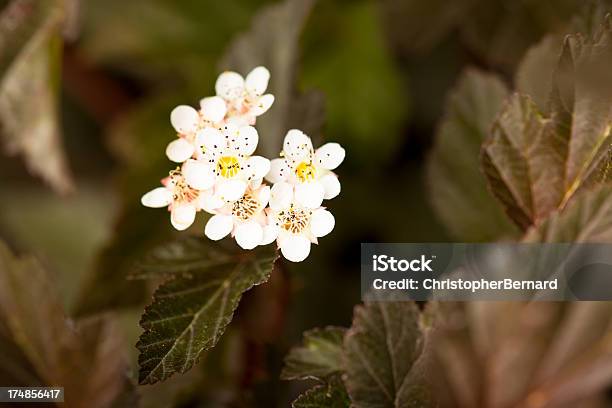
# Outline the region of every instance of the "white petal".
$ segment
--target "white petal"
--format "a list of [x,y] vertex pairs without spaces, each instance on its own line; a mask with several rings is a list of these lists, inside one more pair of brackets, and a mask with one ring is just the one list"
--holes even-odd
[[172,206],[171,215],[171,222],[175,229],[180,230],[184,230],[190,227],[193,223],[195,219],[196,213],[196,209],[195,205],[190,203],[182,204],[176,204],[176,203]]
[[217,128],[207,127],[198,132],[196,137],[196,141],[197,145],[204,149],[205,155],[210,156],[214,156],[222,151],[226,145],[225,140],[222,134]]
[[270,244],[276,240],[278,236],[279,230],[277,226],[272,224],[264,226],[263,229],[263,236],[261,241],[258,245],[266,245]]
[[239,97],[242,93],[244,89],[244,81],[243,77],[239,74],[235,72],[231,71],[226,71],[219,76],[216,82],[215,87],[216,93],[217,95],[229,100]]
[[276,211],[284,209],[289,207],[293,199],[293,187],[289,184],[284,182],[280,182],[273,185],[270,192],[269,207]]
[[238,153],[248,156],[252,154],[255,150],[258,144],[258,134],[256,129],[252,126],[243,126],[238,128],[235,133],[231,136],[229,144],[231,149],[236,151]]
[[272,94],[267,94],[260,97],[255,104],[250,110],[249,113],[255,116],[259,116],[268,111],[274,102],[275,98]]
[[194,146],[186,140],[182,138],[179,138],[169,143],[166,149],[166,154],[168,158],[172,161],[177,163],[181,163],[193,156],[194,150]]
[[299,130],[293,129],[289,130],[285,137],[283,145],[283,150],[286,157],[294,160],[298,160],[304,158],[308,156],[312,150],[312,144],[310,138],[305,134]]
[[277,158],[272,160],[270,164],[270,170],[265,178],[272,183],[277,183],[286,180],[287,176],[291,171],[285,159],[281,158]]
[[325,193],[323,185],[317,181],[312,181],[310,182],[302,183],[295,185],[295,201],[304,207],[309,208],[317,208],[321,206]]
[[235,179],[236,180],[224,180],[219,183],[217,189],[217,195],[222,199],[226,201],[235,201],[239,199],[243,196],[246,189],[247,185],[244,181]]
[[333,215],[328,211],[324,209],[318,209],[313,212],[310,225],[311,231],[315,237],[322,237],[330,233],[333,229],[335,225],[335,219]]
[[185,105],[180,105],[175,107],[171,113],[170,118],[172,126],[180,133],[187,133],[195,131],[197,128],[199,120],[199,116],[197,111],[193,107]]
[[257,198],[262,208],[264,208],[267,206],[270,199],[271,192],[271,188],[268,186],[263,186],[258,190],[257,194]]
[[160,208],[168,206],[172,201],[172,195],[171,191],[164,187],[158,187],[148,192],[142,196],[141,201],[142,205],[153,208]]
[[259,179],[263,178],[267,175],[270,170],[270,161],[266,158],[259,156],[252,156],[245,162],[245,169],[246,173],[251,180]]
[[214,165],[204,161],[191,159],[184,163],[182,167],[182,173],[188,185],[199,190],[206,190],[212,188],[216,179],[216,175],[214,169]]
[[341,164],[345,157],[345,150],[337,143],[327,143],[316,150],[315,155],[315,160],[318,165],[326,169],[331,170],[335,169]]
[[224,206],[225,202],[223,201],[217,196],[212,193],[212,190],[206,190],[208,191],[203,191],[199,194],[198,199],[198,207],[207,212],[212,214],[216,214],[218,209]]
[[259,245],[263,238],[263,230],[260,224],[254,221],[250,221],[248,222],[239,224],[236,228],[235,233],[235,237],[236,241],[241,248],[249,250],[254,248]]
[[270,76],[268,69],[262,66],[258,66],[251,71],[246,77],[245,86],[248,91],[256,95],[262,95],[267,88]]
[[229,234],[233,228],[233,217],[230,215],[213,215],[208,221],[205,227],[205,235],[210,239],[215,241],[219,240],[223,238]]
[[204,98],[200,101],[203,119],[216,123],[221,121],[225,116],[227,109],[226,103],[221,97],[215,96]]
[[300,262],[307,258],[310,252],[311,242],[303,235],[287,234],[279,238],[279,245],[281,249],[281,252],[286,259],[292,262]]
[[324,199],[332,199],[339,195],[341,190],[341,186],[338,178],[334,173],[329,173],[324,176],[318,180],[323,186],[325,191]]

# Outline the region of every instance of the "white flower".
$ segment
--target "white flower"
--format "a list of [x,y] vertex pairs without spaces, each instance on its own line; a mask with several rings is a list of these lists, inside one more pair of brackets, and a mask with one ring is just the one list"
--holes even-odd
[[178,230],[184,230],[190,227],[193,223],[195,219],[196,213],[201,207],[201,201],[204,196],[203,192],[187,184],[184,176],[185,164],[182,169],[177,168],[169,173],[169,176],[162,180],[163,187],[156,188],[143,195],[141,202],[144,206],[156,208],[168,207],[171,214],[171,224]]
[[227,71],[221,74],[218,78],[215,85],[216,94],[224,99],[227,103],[227,110],[228,122],[240,125],[255,125],[256,117],[264,113],[270,108],[274,101],[274,96],[271,94],[264,94],[267,88],[270,76],[269,72],[263,65],[255,68],[249,73],[245,79],[238,73],[231,71]]
[[225,125],[222,132],[218,129],[208,127],[198,132],[195,143],[197,147],[196,156],[198,160],[190,159],[185,164],[185,181],[192,187],[202,190],[213,189],[214,194],[205,200],[203,208],[214,209],[228,202],[232,202],[241,198],[249,186],[253,188],[260,187],[263,178],[268,172],[270,168],[270,161],[260,156],[251,156],[257,147],[258,137],[256,129],[251,126],[236,127],[231,125]]
[[340,165],[345,156],[345,151],[338,143],[326,143],[315,151],[312,146],[311,139],[301,131],[292,128],[285,136],[281,158],[272,160],[270,173],[265,178],[272,183],[287,182],[294,186],[295,198],[296,203],[305,208],[317,208],[321,206],[323,199],[331,199],[337,196],[340,192],[341,187],[337,176],[331,171]]
[[230,234],[235,238],[238,245],[244,249],[252,249],[259,245],[269,244],[273,239],[268,241],[264,241],[264,230],[267,223],[267,219],[264,210],[268,204],[270,193],[270,186],[261,186],[255,189],[248,189],[239,200],[224,205],[219,209],[212,211],[213,215],[206,224],[205,231],[205,235],[212,240],[219,240]]
[[261,242],[270,242],[275,239],[284,257],[288,260],[294,262],[300,262],[307,258],[310,252],[311,243],[318,243],[317,239],[330,233],[334,229],[335,219],[330,212],[321,207],[315,209],[303,207],[294,201],[293,187],[289,183],[281,182],[274,185],[271,190],[269,206],[267,211],[268,219],[268,225],[264,231],[265,239]]
[[226,102],[222,97],[215,96],[205,98],[200,101],[200,112],[188,105],[180,105],[173,109],[170,116],[170,120],[178,135],[179,138],[169,143],[166,149],[166,154],[169,159],[180,164],[192,157],[195,152],[195,146],[194,144],[197,132],[208,127],[217,127],[222,126],[227,110]]

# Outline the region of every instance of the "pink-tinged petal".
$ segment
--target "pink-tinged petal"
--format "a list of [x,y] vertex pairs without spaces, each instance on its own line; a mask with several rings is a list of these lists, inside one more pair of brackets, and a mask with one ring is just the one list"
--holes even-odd
[[267,88],[270,77],[270,73],[267,68],[262,66],[258,66],[251,71],[246,77],[245,86],[248,92],[259,96],[263,94]]
[[169,143],[166,149],[166,154],[168,158],[172,161],[177,163],[181,163],[192,157],[194,150],[194,146],[183,138],[179,138]]
[[310,253],[311,243],[304,235],[298,234],[283,234],[279,236],[279,245],[283,256],[288,260],[292,262],[300,262],[306,259]]
[[251,221],[243,223],[237,225],[235,231],[235,237],[236,241],[241,248],[249,250],[254,248],[259,245],[263,238],[263,230],[260,224],[254,221]]
[[237,128],[231,124],[227,132],[229,136],[228,141],[229,148],[237,154],[248,156],[254,152],[258,143],[258,134],[256,129],[251,126],[242,126]]
[[270,192],[270,196],[269,205],[273,210],[278,211],[288,208],[291,204],[293,200],[293,187],[289,184],[284,182],[280,182],[273,185]]
[[215,90],[217,95],[222,97],[227,100],[231,100],[241,96],[244,90],[244,81],[243,77],[239,74],[235,72],[231,71],[227,71],[220,74],[218,78],[215,85]]
[[286,160],[282,158],[279,158],[271,160],[270,165],[270,170],[265,177],[269,182],[273,183],[278,183],[286,180],[288,176],[291,171],[290,167],[288,166]]
[[254,116],[259,116],[263,114],[269,110],[275,101],[275,97],[271,94],[267,94],[262,96],[261,96],[250,110],[249,112]]
[[148,192],[142,196],[141,201],[142,205],[147,207],[156,208],[160,208],[167,207],[172,201],[173,197],[171,191],[164,187],[158,187]]
[[264,178],[268,174],[270,170],[271,164],[269,159],[259,156],[251,156],[246,162],[244,167],[245,173],[251,180]]
[[268,186],[262,186],[257,192],[257,198],[262,208],[264,208],[268,205],[270,198],[271,192],[271,188]]
[[182,173],[186,181],[189,186],[198,190],[207,190],[213,187],[216,179],[215,166],[205,161],[190,159],[183,164],[182,169]]
[[313,212],[311,219],[310,227],[312,234],[316,237],[322,237],[330,233],[333,229],[335,225],[335,219],[333,215],[328,211],[324,209],[318,209]]
[[324,199],[332,199],[339,195],[341,189],[341,185],[337,176],[333,173],[329,173],[324,176],[318,180],[323,186],[325,191]]
[[235,201],[239,199],[244,195],[247,185],[247,183],[241,180],[235,179],[230,180],[223,180],[218,182],[217,189],[217,194],[222,200],[227,201]]
[[315,164],[328,170],[332,170],[336,168],[341,164],[345,157],[345,149],[341,147],[338,143],[327,143],[316,150],[315,155]]
[[302,183],[295,185],[295,201],[302,206],[308,208],[317,208],[321,206],[325,193],[323,185],[317,181],[312,181],[310,182]]
[[203,119],[214,123],[219,122],[223,120],[225,116],[227,111],[227,107],[226,103],[224,99],[218,96],[204,98],[200,101],[200,105]]
[[229,235],[233,228],[233,217],[230,215],[213,215],[208,221],[205,227],[205,235],[210,239],[216,241],[221,239]]
[[174,203],[171,210],[171,222],[175,229],[180,231],[184,230],[188,228],[192,225],[195,220],[196,212],[196,208],[195,204],[191,203]]
[[286,157],[293,160],[300,160],[308,158],[313,149],[311,139],[301,131],[296,129],[292,129],[286,134],[283,145],[283,150]]
[[199,115],[196,109],[190,106],[184,105],[180,105],[175,107],[171,113],[170,118],[172,126],[176,129],[177,132],[185,134],[186,133],[194,132],[197,128],[199,120]]

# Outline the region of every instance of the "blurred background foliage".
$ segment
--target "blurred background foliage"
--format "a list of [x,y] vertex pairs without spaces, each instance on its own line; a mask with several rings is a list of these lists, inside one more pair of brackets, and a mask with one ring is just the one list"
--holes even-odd
[[[118,324],[130,368],[125,373],[135,379],[137,351],[133,346],[140,332],[138,321],[143,306],[150,301],[150,286],[125,279],[133,262],[151,247],[174,235],[165,213],[142,208],[138,199],[173,167],[162,152],[174,135],[168,119],[171,108],[182,103],[196,104],[200,98],[213,93],[215,81],[232,40],[250,28],[255,15],[278,2],[267,0],[227,0],[222,2],[197,0],[7,0],[0,2],[0,123],[6,155],[0,163],[0,237],[17,253],[33,253],[41,261],[68,316],[83,319],[103,313]],[[577,0],[429,0],[319,0],[305,17],[303,29],[290,52],[296,57],[287,68],[296,92],[319,91],[324,95],[325,119],[321,137],[344,144],[348,157],[339,171],[344,195],[328,204],[337,218],[334,233],[303,263],[277,269],[268,283],[246,294],[236,319],[215,350],[208,353],[196,369],[158,385],[141,387],[140,402],[145,407],[287,406],[306,386],[279,379],[283,356],[307,328],[332,324],[350,326],[353,306],[359,302],[359,254],[361,242],[416,242],[487,239],[514,234],[512,227],[501,221],[497,229],[465,234],[451,223],[443,228],[427,195],[431,191],[444,193],[444,180],[425,176],[425,164],[435,135],[458,131],[450,124],[462,111],[449,96],[470,92],[469,75],[460,76],[467,66],[498,74],[500,93],[512,88],[514,74],[527,49],[546,35],[564,33],[584,2]],[[280,150],[280,144],[266,140],[267,133],[260,128],[261,149]],[[133,404],[132,398],[117,398],[115,406]],[[432,153],[452,157],[453,150]],[[193,231],[203,232],[202,219]],[[472,167],[470,177],[481,177]]]

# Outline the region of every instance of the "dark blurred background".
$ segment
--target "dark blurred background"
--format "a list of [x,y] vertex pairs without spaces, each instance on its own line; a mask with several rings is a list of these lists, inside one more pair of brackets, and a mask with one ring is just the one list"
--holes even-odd
[[[316,140],[337,141],[345,147],[348,156],[338,171],[343,193],[327,204],[336,217],[336,228],[302,264],[283,264],[268,283],[248,293],[223,340],[190,373],[147,388],[142,392],[142,406],[238,406],[285,407],[305,385],[278,380],[283,358],[288,348],[299,342],[303,331],[316,326],[335,325],[349,326],[354,305],[359,303],[359,254],[361,242],[410,242],[449,241],[451,237],[435,217],[428,195],[428,184],[437,181],[425,178],[424,163],[443,112],[445,97],[467,65],[498,73],[510,84],[516,66],[526,50],[548,33],[562,32],[579,8],[579,0],[429,0],[320,0],[314,5],[294,50],[296,91],[320,90],[325,98],[325,123],[321,135],[312,135]],[[168,114],[178,103],[196,105],[200,98],[214,93],[214,82],[221,69],[220,61],[234,38],[249,29],[255,15],[278,2],[261,0],[204,1],[200,0],[75,0],[64,3],[67,24],[62,29],[63,47],[56,75],[47,79],[58,84],[56,101],[24,118],[27,130],[57,113],[61,130],[51,142],[27,138],[35,164],[24,158],[24,147],[6,137],[7,153],[0,162],[0,236],[15,250],[36,254],[53,274],[63,303],[71,316],[86,316],[110,310],[120,322],[134,372],[137,353],[134,345],[140,332],[138,319],[152,289],[124,280],[131,263],[154,245],[175,235],[165,212],[146,209],[138,202],[173,166],[164,156],[165,145],[175,137]],[[50,183],[43,161],[55,160],[65,160],[66,169],[56,169]],[[22,104],[31,106],[44,96],[43,90],[24,94]],[[204,220],[200,217],[192,232],[203,233]],[[265,144],[266,134],[260,132],[260,143]],[[274,85],[276,72],[270,67]]]

